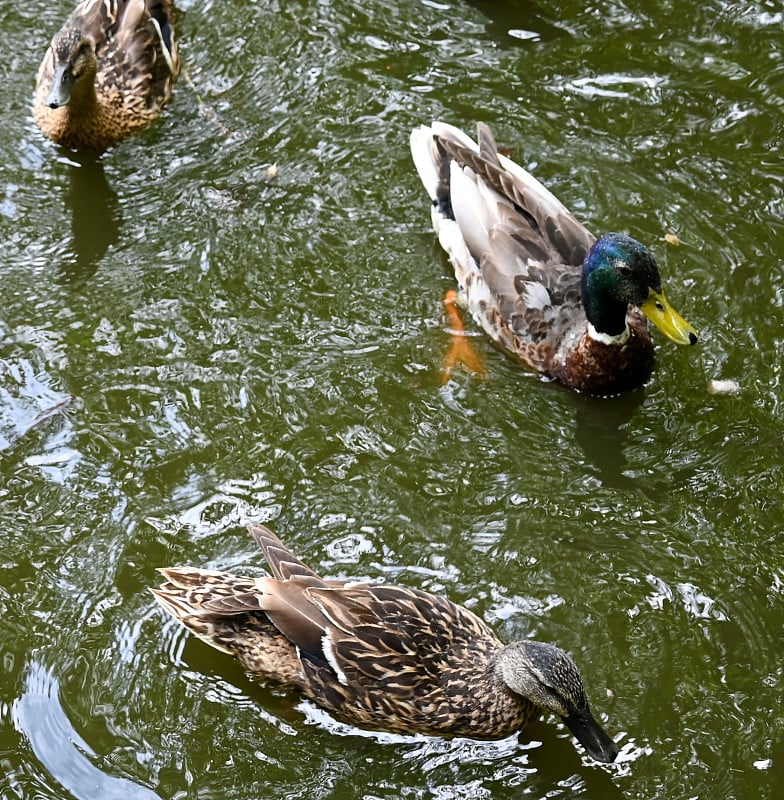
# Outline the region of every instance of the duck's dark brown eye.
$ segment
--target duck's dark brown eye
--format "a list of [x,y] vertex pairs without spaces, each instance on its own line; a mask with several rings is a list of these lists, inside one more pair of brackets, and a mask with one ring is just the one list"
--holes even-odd
[[624,277],[629,277],[632,273],[631,269],[626,263],[621,262],[618,266],[618,272]]

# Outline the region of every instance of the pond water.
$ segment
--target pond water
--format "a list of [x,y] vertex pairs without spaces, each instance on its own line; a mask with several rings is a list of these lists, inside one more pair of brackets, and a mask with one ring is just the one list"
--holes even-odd
[[[534,3],[450,0],[183,1],[176,24],[187,71],[159,123],[93,162],[59,150],[39,135],[29,109],[37,63],[71,4],[0,3],[6,58],[0,60],[2,281],[0,285],[0,798],[598,798],[776,798],[784,796],[784,540],[781,523],[784,155],[784,17],[778,2]],[[616,765],[598,765],[577,750],[565,728],[548,717],[517,737],[493,743],[373,734],[339,724],[295,695],[249,680],[234,661],[189,637],[161,612],[146,589],[158,583],[157,567],[184,563],[262,575],[265,566],[244,528],[247,521],[265,521],[308,562],[326,575],[392,581],[447,594],[488,619],[505,639],[535,637],[571,651],[580,666],[595,712],[622,749]],[[460,371],[442,388],[438,373],[450,339],[441,299],[455,281],[430,229],[428,203],[409,158],[408,131],[434,118],[472,130],[480,119],[595,232],[623,230],[651,245],[672,303],[703,335],[697,348],[679,349],[656,332],[657,369],[645,389],[613,400],[588,399],[536,378],[499,353],[469,324],[489,372],[484,381]],[[713,379],[736,380],[737,394],[709,394]]]

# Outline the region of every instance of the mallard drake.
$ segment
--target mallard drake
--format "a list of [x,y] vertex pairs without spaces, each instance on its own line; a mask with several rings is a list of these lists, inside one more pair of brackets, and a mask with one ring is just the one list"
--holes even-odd
[[489,626],[471,612],[441,596],[399,586],[324,580],[304,564],[265,526],[252,526],[249,531],[267,557],[274,577],[253,578],[189,567],[160,569],[167,581],[152,593],[167,612],[208,644],[237,658],[249,673],[296,688],[323,708],[351,724],[397,732],[490,739],[508,737],[549,710],[560,717],[594,759],[613,762],[619,749],[592,716],[578,669],[567,653],[549,644],[523,640],[504,645]]
[[43,133],[52,140],[69,148],[101,152],[152,122],[168,99],[180,66],[172,23],[172,0],[82,0],[53,39],[39,68],[34,103],[34,116]]
[[695,344],[698,333],[666,302],[656,261],[644,245],[624,233],[608,233],[596,239],[539,181],[499,151],[492,130],[485,124],[478,125],[478,144],[456,127],[436,122],[412,130],[410,145],[416,169],[432,201],[432,222],[441,244],[449,256],[470,312],[498,346],[529,366],[575,390],[596,395],[613,395],[642,386],[653,369],[653,344],[643,313],[665,334],[678,344]]

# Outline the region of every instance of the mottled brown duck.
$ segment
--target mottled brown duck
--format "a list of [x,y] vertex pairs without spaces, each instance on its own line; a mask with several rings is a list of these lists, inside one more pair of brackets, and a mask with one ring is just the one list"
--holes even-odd
[[440,242],[450,258],[467,307],[496,345],[526,365],[574,390],[607,397],[640,387],[651,376],[655,351],[645,316],[677,344],[695,344],[698,333],[666,302],[655,257],[644,245],[624,233],[608,233],[596,239],[537,179],[499,151],[489,126],[478,125],[478,143],[453,126],[436,122],[412,130],[410,145],[415,166],[432,202],[431,217]]
[[520,730],[549,710],[561,718],[592,758],[611,763],[619,752],[616,745],[593,718],[577,666],[565,652],[550,644],[526,640],[504,645],[490,627],[474,614],[444,597],[401,586],[324,580],[302,562],[266,527],[254,526],[249,529],[268,560],[274,577],[253,578],[190,567],[160,569],[167,582],[152,592],[166,611],[209,645],[236,657],[249,673],[293,687],[342,720],[363,727],[397,732],[490,739],[504,738]]
[[44,134],[55,142],[72,149],[100,152],[142,129],[156,119],[169,97],[180,66],[172,22],[172,0],[82,0],[53,39],[39,68],[33,108],[35,119]]

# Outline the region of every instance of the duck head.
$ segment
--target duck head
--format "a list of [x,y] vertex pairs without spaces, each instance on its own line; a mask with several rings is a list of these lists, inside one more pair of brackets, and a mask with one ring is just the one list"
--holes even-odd
[[658,267],[651,251],[638,241],[623,233],[608,233],[598,239],[586,256],[582,274],[582,302],[588,319],[595,331],[608,337],[622,336],[626,330],[626,316],[628,305],[639,307],[655,326],[676,343],[684,345],[694,345],[698,340],[698,335],[694,328],[680,316],[668,302],[662,289]]
[[543,709],[547,709],[560,717],[585,749],[588,754],[598,761],[613,762],[618,755],[618,747],[596,721],[591,712],[578,668],[569,655],[559,648],[549,644],[531,641],[517,641],[500,650],[496,663],[496,671],[504,685],[510,690],[524,697]]
[[94,40],[76,28],[68,28],[57,34],[50,47],[53,64],[53,75],[52,84],[44,102],[49,108],[55,109],[68,105],[82,86],[92,86],[97,70],[97,62]]

